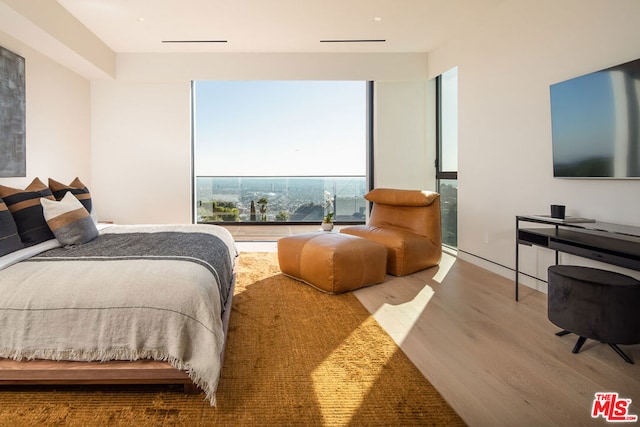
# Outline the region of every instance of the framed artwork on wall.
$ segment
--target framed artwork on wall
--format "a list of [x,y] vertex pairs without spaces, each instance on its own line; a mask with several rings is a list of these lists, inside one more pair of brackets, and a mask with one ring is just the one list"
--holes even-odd
[[25,105],[25,59],[18,55],[0,46],[0,177],[26,177]]

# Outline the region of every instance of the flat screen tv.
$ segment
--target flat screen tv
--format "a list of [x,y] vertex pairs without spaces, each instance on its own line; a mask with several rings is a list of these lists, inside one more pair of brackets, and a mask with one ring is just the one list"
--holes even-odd
[[550,85],[553,161],[554,177],[565,178],[607,178],[622,179],[629,178],[640,179],[640,59],[558,83]]

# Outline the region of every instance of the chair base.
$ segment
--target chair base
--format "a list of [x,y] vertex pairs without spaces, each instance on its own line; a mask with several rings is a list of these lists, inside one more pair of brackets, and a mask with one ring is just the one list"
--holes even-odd
[[[626,362],[630,364],[635,364],[616,344],[610,343],[606,343]],[[574,354],[578,353],[588,338],[581,336],[580,335],[572,351]],[[562,336],[572,333],[566,330],[561,331],[556,333],[557,336]]]

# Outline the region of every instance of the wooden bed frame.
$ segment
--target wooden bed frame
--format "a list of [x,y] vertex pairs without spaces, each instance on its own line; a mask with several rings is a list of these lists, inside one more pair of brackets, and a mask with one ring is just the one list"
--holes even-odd
[[[36,360],[18,361],[0,358],[0,385],[48,385],[81,384],[85,385],[100,384],[179,384],[183,386],[185,393],[196,394],[202,390],[194,384],[186,372],[175,368],[167,362],[144,359],[133,361],[118,361],[96,362]],[[223,317],[224,346],[220,356],[221,368],[223,364],[236,275],[234,271],[228,298],[225,303]]]

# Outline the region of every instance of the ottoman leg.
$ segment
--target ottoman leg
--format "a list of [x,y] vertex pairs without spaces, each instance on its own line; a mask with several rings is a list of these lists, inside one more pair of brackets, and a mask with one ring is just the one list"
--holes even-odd
[[[572,351],[574,354],[579,352],[583,345],[586,341],[586,337],[579,336],[579,337]],[[563,330],[558,332],[554,335],[561,337],[565,335],[569,334],[572,332],[565,330]]]
[[610,347],[628,363],[633,364],[635,363],[615,344],[608,343]]
[[585,342],[587,338],[580,336],[574,347],[572,351],[572,353],[578,353]]
[[[619,355],[622,357],[625,362],[630,364],[634,364],[633,360],[630,359],[616,344],[612,343],[606,343]],[[588,338],[580,336],[577,341],[571,353],[578,353]],[[563,330],[554,334],[557,336],[562,336],[572,333],[569,331]]]

